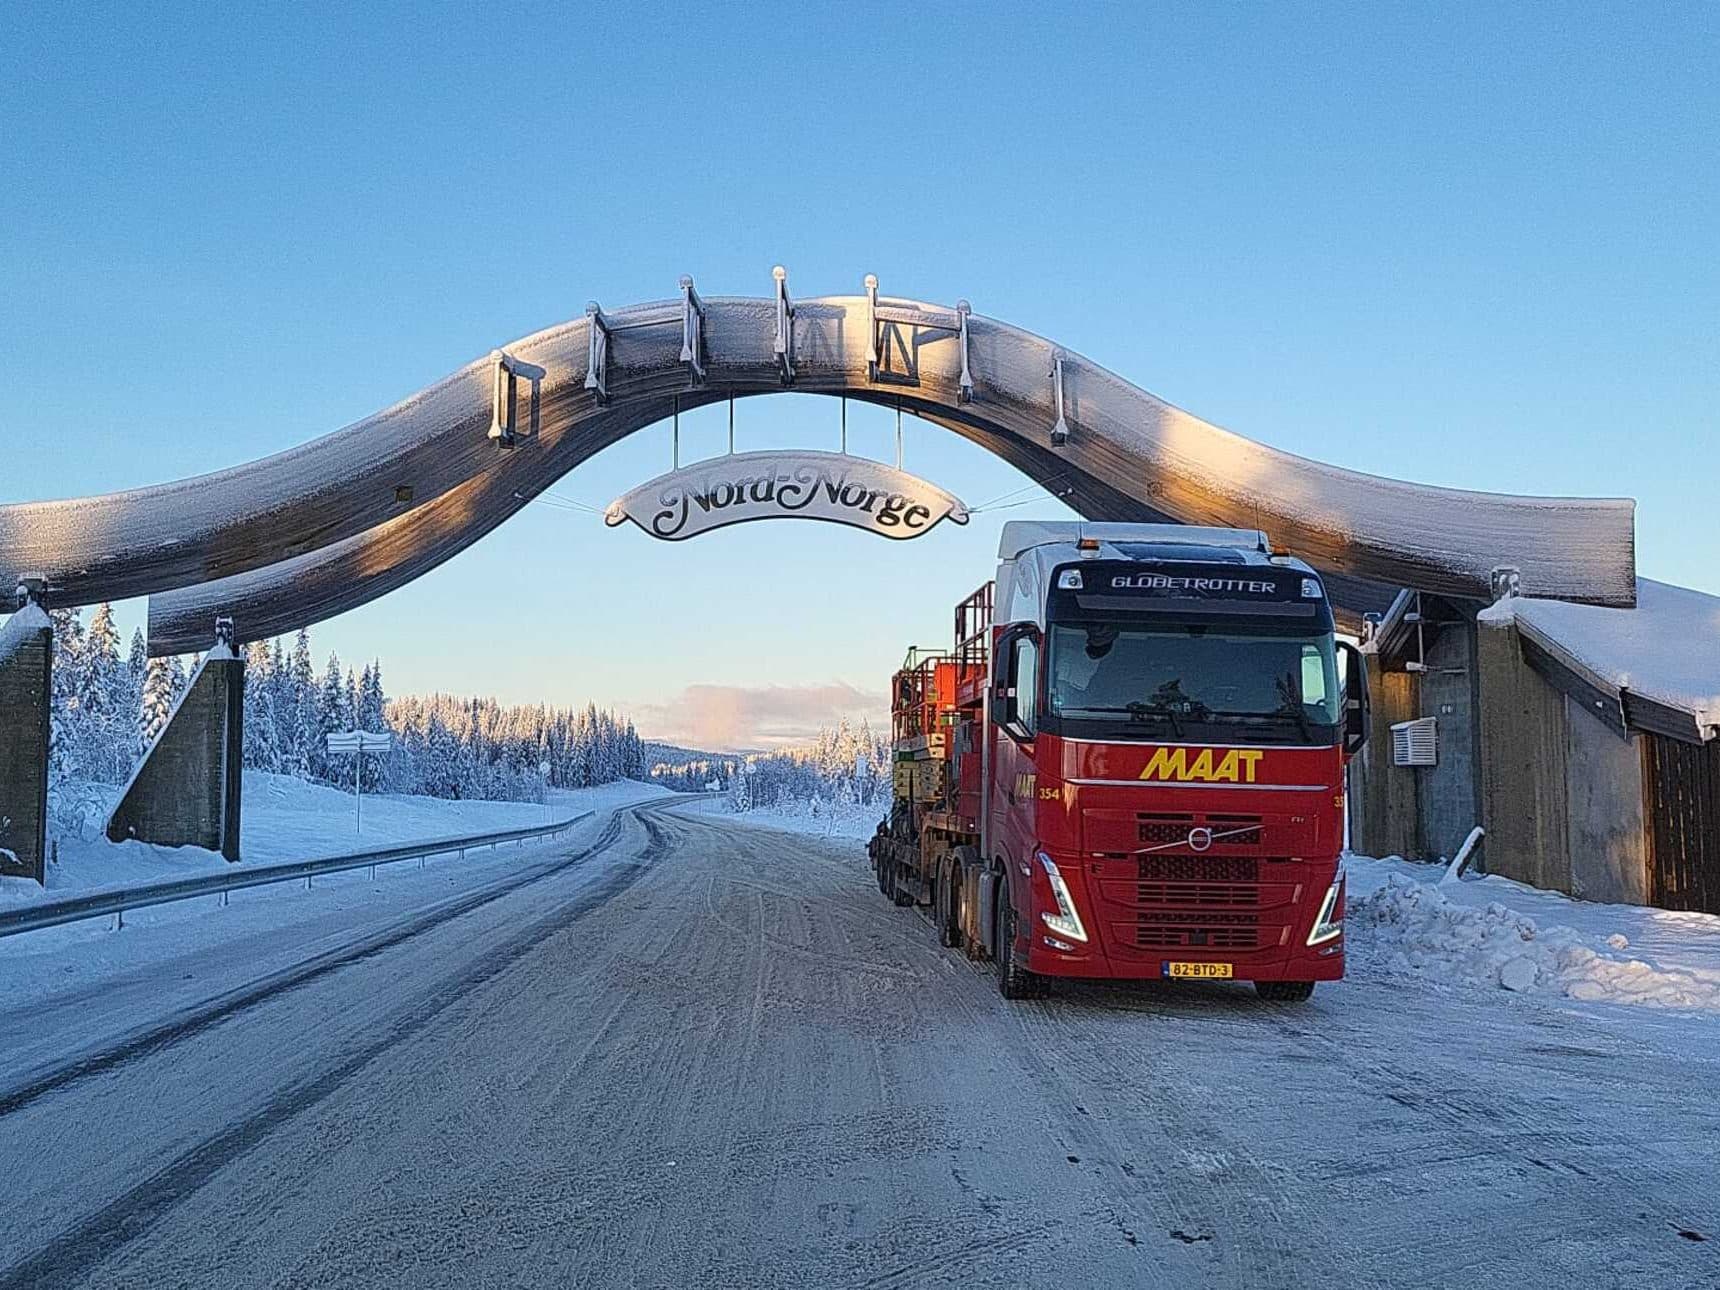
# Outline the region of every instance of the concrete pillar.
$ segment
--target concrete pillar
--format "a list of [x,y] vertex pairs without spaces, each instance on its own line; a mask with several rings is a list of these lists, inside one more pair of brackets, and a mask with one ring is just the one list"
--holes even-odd
[[1392,764],[1390,725],[1419,716],[1417,676],[1406,672],[1384,671],[1377,654],[1366,651],[1364,659],[1367,670],[1371,708],[1368,742],[1350,766],[1351,848],[1357,852],[1376,856],[1397,855],[1414,858],[1423,853],[1417,779],[1413,770]]
[[1478,621],[1477,644],[1482,822],[1486,832],[1482,852],[1486,871],[1537,886],[1569,893],[1572,889],[1570,853],[1567,759],[1569,736],[1565,698],[1523,661],[1515,622],[1492,619],[1485,610]]
[[0,877],[22,877],[45,883],[53,634],[51,620],[36,601],[28,598],[0,629]]
[[147,752],[108,820],[107,837],[116,842],[133,839],[164,846],[195,846],[222,853],[230,862],[240,860],[240,817],[242,778],[244,662],[224,640],[206,655],[167,722]]

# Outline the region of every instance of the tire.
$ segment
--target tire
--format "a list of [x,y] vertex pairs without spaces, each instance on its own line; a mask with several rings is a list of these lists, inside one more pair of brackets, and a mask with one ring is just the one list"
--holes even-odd
[[1018,1000],[1037,998],[1043,994],[1043,980],[1021,964],[1016,955],[1017,918],[1006,884],[1000,892],[997,917],[998,927],[996,955],[1000,993],[1007,999]]
[[955,883],[959,880],[960,868],[952,865],[944,865],[940,869],[935,888],[935,920],[937,925],[939,944],[946,948],[955,948],[960,946],[962,940],[955,889]]
[[1268,1002],[1295,1003],[1304,1002],[1311,998],[1315,987],[1315,982],[1267,981],[1255,981],[1255,990],[1261,999]]

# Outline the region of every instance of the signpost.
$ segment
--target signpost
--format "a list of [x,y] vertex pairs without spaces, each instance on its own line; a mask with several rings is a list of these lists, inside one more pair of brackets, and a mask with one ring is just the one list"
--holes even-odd
[[352,755],[354,760],[355,818],[355,832],[362,832],[362,756],[366,753],[384,754],[392,750],[393,734],[358,731],[330,733],[326,736],[328,755]]
[[728,454],[701,461],[641,484],[611,504],[604,517],[610,527],[631,521],[652,536],[675,542],[732,524],[772,518],[814,519],[845,524],[897,541],[921,536],[946,518],[957,524],[968,523],[969,509],[957,498],[936,485],[881,462],[845,454],[798,450]]

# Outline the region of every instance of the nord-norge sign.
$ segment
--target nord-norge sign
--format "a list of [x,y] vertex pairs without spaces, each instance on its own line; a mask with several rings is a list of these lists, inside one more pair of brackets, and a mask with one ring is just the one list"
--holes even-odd
[[682,540],[731,524],[772,518],[803,518],[843,523],[896,540],[918,537],[946,518],[964,525],[970,516],[961,500],[926,481],[871,459],[833,453],[797,451],[732,454],[702,461],[644,483],[610,504],[604,519],[612,527],[630,519],[650,535],[667,540]]

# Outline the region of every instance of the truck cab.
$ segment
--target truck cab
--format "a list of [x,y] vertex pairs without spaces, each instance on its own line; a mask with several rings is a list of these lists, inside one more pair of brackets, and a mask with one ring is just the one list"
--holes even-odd
[[1051,978],[1248,980],[1267,998],[1292,1000],[1343,974],[1344,769],[1368,730],[1365,675],[1356,649],[1340,641],[1320,574],[1252,530],[1082,522],[1018,522],[1003,526],[996,578],[957,606],[954,649],[912,652],[894,680],[897,760],[893,809],[870,848],[880,888],[900,904],[928,906],[943,943],[995,961],[1004,994],[1035,995]]

